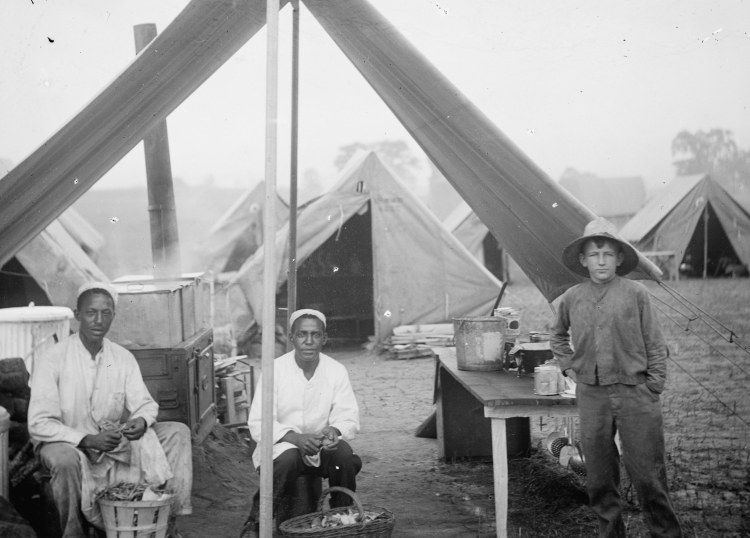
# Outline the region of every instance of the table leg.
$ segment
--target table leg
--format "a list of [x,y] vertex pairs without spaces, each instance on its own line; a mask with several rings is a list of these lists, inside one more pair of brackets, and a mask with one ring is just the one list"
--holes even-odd
[[492,442],[493,468],[496,521],[496,536],[499,538],[507,538],[508,485],[508,471],[506,437],[506,424],[504,418],[491,418]]

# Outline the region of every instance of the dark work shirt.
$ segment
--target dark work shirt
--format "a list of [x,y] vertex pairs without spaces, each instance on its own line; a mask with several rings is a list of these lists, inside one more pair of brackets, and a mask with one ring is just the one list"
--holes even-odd
[[603,285],[589,281],[571,287],[562,295],[551,337],[551,347],[563,371],[571,367],[580,383],[608,385],[618,383],[633,385],[645,382],[653,392],[662,393],[666,377],[667,346],[652,309],[647,289],[640,283],[617,276]]

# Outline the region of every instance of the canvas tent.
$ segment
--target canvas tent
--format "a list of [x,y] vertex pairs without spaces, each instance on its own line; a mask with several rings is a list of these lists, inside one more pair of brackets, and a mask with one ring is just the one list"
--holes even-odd
[[[393,327],[406,324],[446,322],[457,316],[488,315],[502,284],[478,262],[419,200],[412,195],[373,152],[356,154],[341,173],[340,179],[331,190],[301,210],[298,217],[298,289],[299,307],[314,306],[320,308],[336,322],[356,319],[363,324],[371,323],[376,338],[380,339],[390,334]],[[238,329],[246,329],[248,324],[261,319],[264,257],[262,249],[245,263],[231,285],[230,297],[245,307],[245,317],[237,321]],[[286,282],[285,256],[288,248],[288,226],[277,233],[275,250],[279,287]]]
[[[4,267],[5,272],[0,277],[0,296],[2,300],[0,307],[25,306],[30,300],[38,304],[49,304],[69,307],[74,304],[77,290],[83,283],[93,280],[108,281],[106,276],[83,249],[95,244],[96,236],[90,233],[95,230],[77,213],[71,219],[56,219],[39,234],[26,243]],[[67,231],[66,225],[74,230],[75,236]]]
[[[509,252],[515,261],[550,301],[581,279],[560,262],[560,248],[578,236],[595,214],[562,189],[539,168],[423,56],[366,0],[303,0],[309,10],[445,176]],[[74,117],[0,181],[0,263],[10,259],[17,250],[48,225],[116,163],[265,24],[265,2],[261,0],[194,0],[142,51],[125,70]],[[643,256],[636,277],[659,277],[659,270]]]
[[622,236],[643,251],[673,251],[678,262],[687,260],[696,274],[703,273],[704,257],[704,243],[707,248],[707,274],[711,276],[723,273],[720,260],[733,259],[745,265],[750,265],[750,215],[715,181],[707,174],[676,177],[621,229]]
[[104,237],[77,211],[71,207],[62,213],[57,219],[66,231],[92,260],[96,260],[99,250],[104,246],[105,242]]
[[646,199],[644,183],[641,177],[600,178],[591,174],[576,173],[565,175],[558,183],[569,192],[578,200],[599,216],[604,217],[620,229],[626,223],[644,206]]
[[456,207],[446,218],[443,223],[445,227],[494,275],[501,280],[508,281],[508,264],[509,260],[507,254],[494,236],[475,214],[466,202],[461,201]]
[[[217,273],[237,271],[241,266],[259,247],[263,241],[263,228],[264,185],[261,181],[258,185],[241,196],[215,224],[210,231],[204,247],[209,261],[209,269]],[[281,228],[288,218],[287,203],[277,195],[276,204],[276,229]]]

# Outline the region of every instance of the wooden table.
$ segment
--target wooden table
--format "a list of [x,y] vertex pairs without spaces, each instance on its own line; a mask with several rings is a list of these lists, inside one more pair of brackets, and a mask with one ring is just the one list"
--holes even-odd
[[[493,463],[494,486],[496,517],[496,536],[503,538],[507,537],[508,481],[506,420],[510,418],[523,417],[577,416],[576,399],[557,396],[540,396],[533,393],[533,380],[531,376],[518,377],[515,372],[491,371],[466,371],[457,369],[456,352],[455,347],[436,347],[432,349],[438,354],[436,384],[445,373],[458,382],[452,387],[436,387],[437,421],[438,441],[444,454],[447,432],[454,428],[457,418],[450,407],[452,398],[456,397],[456,393],[464,393],[459,398],[472,397],[484,410],[484,417],[489,418],[491,422],[491,448]],[[470,422],[469,413],[463,413],[463,417]]]

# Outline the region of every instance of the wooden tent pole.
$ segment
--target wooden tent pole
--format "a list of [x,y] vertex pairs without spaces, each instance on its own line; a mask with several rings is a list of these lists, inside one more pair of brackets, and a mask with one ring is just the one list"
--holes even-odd
[[708,250],[708,224],[709,220],[708,209],[708,205],[707,203],[704,209],[703,222],[704,226],[703,241],[703,273],[702,277],[704,280],[707,278]]
[[[291,105],[291,142],[290,175],[289,224],[289,248],[287,294],[287,310],[288,316],[297,309],[297,265],[296,261],[297,233],[298,177],[298,112],[299,76],[299,0],[292,0],[292,72]],[[287,346],[287,351],[291,350],[291,341]]]
[[261,451],[260,468],[263,470],[260,475],[260,537],[271,538],[273,532],[272,498],[273,490],[273,460],[272,456],[273,440],[273,413],[275,334],[275,297],[276,289],[275,244],[276,221],[275,212],[277,163],[278,63],[279,6],[279,0],[267,0],[266,7],[267,30],[266,98],[265,187],[265,203],[263,219],[264,254],[262,330],[262,386]]

